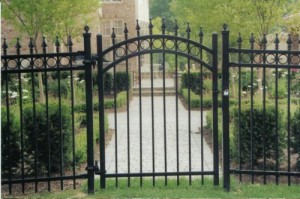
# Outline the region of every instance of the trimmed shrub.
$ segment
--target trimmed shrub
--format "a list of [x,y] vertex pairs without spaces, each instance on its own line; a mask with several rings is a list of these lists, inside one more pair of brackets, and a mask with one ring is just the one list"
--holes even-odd
[[[64,79],[69,78],[67,77],[71,74],[67,71],[63,71],[59,72],[60,74],[59,73],[60,79]],[[58,72],[52,72],[51,75],[52,79],[54,80],[58,79]]]
[[2,178],[4,178],[8,177],[9,171],[9,169],[18,168],[18,164],[21,158],[20,147],[20,135],[19,133],[20,129],[20,125],[14,114],[13,115],[10,109],[9,118],[10,120],[8,121],[6,108],[1,107],[1,143],[2,141],[1,148],[1,170]]
[[128,77],[126,73],[127,72],[117,72],[115,78],[115,84],[117,92],[123,91],[129,89],[130,89],[130,74],[128,74]]
[[[48,90],[49,94],[50,94],[54,97],[59,97],[59,91],[58,82],[56,81],[49,81],[48,86]],[[60,81],[60,93],[61,97],[67,97],[69,92],[69,86],[67,82],[67,81],[63,80],[65,81]]]
[[[61,113],[59,112],[59,108],[57,104],[49,104],[48,112],[48,127],[47,124],[46,106],[42,104],[36,104],[36,108],[35,115],[36,119],[34,121],[34,114],[32,105],[25,107],[23,113],[24,123],[24,134],[26,135],[26,139],[24,140],[25,150],[27,154],[27,160],[29,165],[34,166],[34,158],[36,157],[38,164],[38,172],[45,173],[48,169],[48,158],[50,161],[50,172],[56,172],[60,170],[60,161],[62,158],[64,166],[68,166],[71,162],[71,152],[72,148],[71,139],[72,135],[71,132],[71,114],[67,111],[67,107],[62,104],[61,109]],[[50,141],[50,149],[48,144],[49,141]],[[50,152],[50,158],[48,155]],[[50,140],[48,140],[49,135]]]
[[[265,111],[265,118],[263,113],[263,109],[259,107],[255,107],[252,115],[250,107],[242,109],[239,117],[238,113],[238,109],[233,110],[233,118],[234,122],[233,133],[233,154],[236,161],[240,158],[242,163],[251,163],[251,150],[252,152],[253,164],[257,163],[258,160],[263,158],[264,156],[269,159],[275,159],[276,157],[275,151],[278,150],[280,156],[284,147],[284,138],[285,134],[283,126],[284,126],[282,114],[278,114],[278,122],[276,122],[276,112],[274,107],[268,106]],[[276,123],[278,123],[278,136],[277,138],[276,131]],[[240,136],[241,145],[239,149],[239,138],[239,137]],[[252,128],[251,130],[251,117],[253,121]],[[240,149],[241,157],[238,156]],[[240,128],[241,128],[239,133],[239,121],[240,123]],[[276,150],[277,144],[278,140],[278,147]],[[265,151],[263,150],[265,145]],[[265,123],[262,122],[265,120]],[[250,131],[253,130],[253,132]]]
[[106,94],[110,94],[111,90],[112,92],[113,86],[113,77],[111,73],[107,72],[104,74],[104,93]]
[[189,73],[183,73],[181,77],[182,84],[182,88],[190,89],[194,92],[196,93],[200,93],[201,89],[201,73],[193,73],[187,74]]
[[[201,102],[200,95],[196,95],[191,89],[190,94],[190,107],[193,108],[199,108],[201,106]],[[203,108],[207,108],[207,109],[212,107],[213,103],[213,101],[212,96],[203,96],[203,100],[202,102]],[[186,104],[188,105],[188,89],[182,89],[181,93]],[[221,107],[222,105],[221,99],[218,99],[218,107]]]
[[[292,146],[296,152],[300,154],[300,108],[298,108],[298,109],[295,113],[292,119],[291,123],[291,127],[292,143],[291,141],[292,145]],[[300,167],[300,164],[299,165]]]

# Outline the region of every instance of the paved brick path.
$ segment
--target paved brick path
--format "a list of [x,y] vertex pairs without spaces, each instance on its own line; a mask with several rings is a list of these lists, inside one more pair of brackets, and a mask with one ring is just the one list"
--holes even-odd
[[[139,112],[139,97],[134,97],[130,104],[130,144],[129,148],[130,152],[130,173],[139,173],[141,169],[140,166],[140,135]],[[142,172],[152,172],[152,136],[151,113],[151,97],[142,97]],[[176,125],[175,96],[166,96],[166,109],[167,115],[166,119],[167,145],[167,172],[173,172],[177,170],[176,141]],[[163,99],[162,95],[154,98],[155,112],[155,143],[155,172],[165,172],[164,146]],[[179,171],[189,171],[189,152],[188,119],[188,113],[179,100]],[[128,158],[127,153],[128,149],[127,138],[127,112],[121,112],[117,114],[117,131],[118,173],[128,173]],[[201,135],[198,133],[200,125],[200,111],[191,111],[191,171],[201,171]],[[116,137],[115,134],[106,149],[106,169],[108,174],[116,173],[115,164],[116,166],[115,151],[115,141]],[[203,138],[203,151],[204,155],[203,168],[204,171],[213,171],[213,156],[211,150]],[[114,113],[108,113],[109,128],[115,129],[114,122]],[[207,113],[203,112],[203,122],[205,126],[206,121],[205,117]]]

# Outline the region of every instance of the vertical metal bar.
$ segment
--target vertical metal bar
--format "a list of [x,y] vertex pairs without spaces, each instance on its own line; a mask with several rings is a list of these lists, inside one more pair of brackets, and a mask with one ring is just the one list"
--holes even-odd
[[[59,126],[60,144],[60,175],[62,178],[63,174],[63,160],[64,162],[63,153],[63,139],[62,126],[61,103],[61,85],[60,74],[60,70],[57,71],[58,81],[58,99],[59,103],[58,106],[59,116],[58,114],[59,120]],[[60,46],[58,39],[58,37],[56,37],[56,51],[57,55],[56,66],[59,70],[60,64],[60,59],[59,55],[60,49],[59,50]],[[63,179],[61,179],[61,189],[62,191],[64,186],[63,182]]]
[[[180,163],[179,154],[179,118],[178,120],[179,116],[178,110],[179,112],[178,103],[178,94],[179,96],[178,87],[178,56],[179,55],[175,54],[175,82],[176,100],[176,158],[177,162],[176,163],[177,173],[179,173],[179,161]],[[175,24],[175,29],[174,27],[175,33],[175,52],[179,51],[178,50],[178,42],[177,38],[178,34],[178,24],[176,19]],[[177,175],[177,185],[178,187],[180,183],[179,179],[179,175]]]
[[[163,73],[163,109],[164,127],[164,158],[165,174],[167,173],[167,143],[166,126],[166,95],[165,88],[166,84],[165,80],[166,76],[165,65],[165,54],[163,51],[162,55],[162,59]],[[165,21],[163,17],[162,22],[162,34],[165,35]],[[163,36],[162,45],[162,49],[165,50],[166,46],[165,42],[165,38]],[[167,186],[167,175],[165,175],[165,182],[165,186]]]
[[[35,145],[34,150],[34,167],[35,179],[37,179],[37,134],[36,130],[37,126],[36,121],[36,106],[35,99],[36,101],[35,90],[35,79],[33,70],[31,71],[32,85],[32,95],[33,111],[34,129],[33,128],[34,134],[34,141]],[[30,42],[29,46],[30,50],[30,65],[31,69],[34,69],[34,65],[33,50],[34,46],[32,37],[31,39],[30,37]],[[38,192],[38,184],[36,180],[35,185],[35,192]]]
[[[191,101],[190,103],[191,99],[191,81],[188,90],[188,138],[189,156],[189,185],[193,184],[192,183],[191,168]],[[190,31],[189,23],[187,23],[187,30],[186,28],[187,35],[187,39],[190,39],[190,35],[191,29]],[[188,58],[188,76],[190,79],[190,58]],[[187,46],[188,54],[191,54],[190,49],[190,45],[188,42]]]
[[[51,138],[49,130],[49,107],[48,90],[48,84],[47,71],[44,72],[45,78],[45,94],[46,112],[46,117],[47,139],[48,159],[48,163],[47,167],[48,167],[47,177],[50,178],[51,174]],[[47,44],[44,36],[43,39],[42,45],[43,51],[43,66],[46,70],[47,66],[47,56],[46,58],[47,48],[46,50]],[[49,179],[48,182],[48,191],[51,191],[51,183]]]
[[[254,169],[253,151],[254,133],[254,127],[253,129],[254,123],[254,101],[253,97],[254,93],[253,86],[254,70],[253,65],[251,65],[250,74],[251,72],[250,77],[251,90],[250,95],[251,95],[250,100],[250,111],[251,109],[250,116],[250,151],[251,171],[255,170]],[[251,177],[251,181],[253,185],[254,182],[254,176],[252,172]]]
[[219,167],[218,140],[218,35],[219,34],[215,33],[212,36],[212,40],[213,60],[213,87],[213,142],[214,166],[214,184],[215,186],[219,185]]
[[[8,73],[6,73],[5,74],[5,83],[6,101],[6,114],[7,124],[11,123],[10,122],[10,110],[9,97],[8,80]],[[7,49],[8,47],[6,43],[6,39],[4,37],[4,41],[2,46],[3,50],[4,58],[4,63],[5,71],[7,72],[8,68],[7,57],[6,59],[7,53]],[[12,183],[11,185],[12,175],[11,162],[10,158],[8,163],[9,169],[9,174],[8,178],[9,182],[9,194],[12,194]],[[10,136],[10,128],[7,128],[8,132],[7,131],[8,148],[9,156],[11,156]],[[22,155],[23,157],[23,154]]]
[[[204,133],[203,108],[203,80],[204,82],[203,75],[203,65],[204,64],[200,63],[200,100],[200,124],[201,142],[201,172],[204,172],[204,145],[203,147],[204,141]],[[203,34],[202,27],[200,27],[200,31],[199,34],[200,40],[199,42],[202,46],[203,42]],[[203,60],[203,50],[204,49],[200,48],[200,60]],[[204,185],[204,176],[202,173],[201,178],[201,184]]]
[[[242,167],[242,162],[241,145],[242,147],[241,138],[241,94],[242,90],[241,81],[242,77],[241,76],[241,66],[239,65],[238,71],[238,75],[239,79],[238,80],[238,91],[239,89],[238,96],[238,142],[239,164],[239,171],[241,171]],[[242,41],[241,35],[239,32],[238,46],[239,44],[238,48],[241,49]],[[242,61],[242,55],[240,51],[239,50],[238,57],[238,62],[241,63]],[[243,175],[239,174],[239,179],[241,183],[242,180],[242,176]]]
[[[279,138],[278,129],[279,131],[278,122],[279,122],[278,119],[279,119],[278,116],[278,78],[279,76],[278,71],[278,67],[276,67],[276,71],[275,88],[275,122],[276,126],[275,127],[276,135],[275,148],[276,166],[276,173],[279,169]],[[276,62],[275,60],[276,65],[278,65],[279,61],[278,55],[279,45],[278,43],[275,44],[276,52]],[[276,174],[276,185],[278,185],[279,181],[279,177],[278,173],[277,173]]]
[[75,94],[74,89],[73,64],[72,60],[73,60],[72,52],[72,48],[73,42],[72,44],[71,36],[69,36],[68,40],[68,44],[70,56],[70,60],[69,62],[71,70],[70,71],[70,77],[71,95],[71,108],[72,126],[72,162],[73,166],[72,167],[74,180],[73,178],[73,189],[76,189],[76,180],[75,178],[76,172],[75,168],[76,164],[76,154],[75,147],[76,143],[75,132],[75,122],[74,105],[75,105],[74,100]]
[[[263,99],[263,130],[265,133],[266,119],[266,87],[266,69],[267,68],[263,67]],[[263,139],[263,150],[264,156],[263,165],[263,169],[265,172],[267,168],[266,167],[266,135],[264,132]],[[264,184],[268,183],[267,182],[266,176],[264,173]],[[263,49],[266,50],[266,46],[264,45],[263,44]],[[254,56],[251,61],[252,61],[252,65],[254,61]],[[265,57],[265,52],[264,55]],[[252,55],[253,57],[253,54]]]
[[[151,81],[151,115],[152,133],[152,172],[155,173],[155,126],[154,128],[155,123],[154,116],[154,82],[153,77],[154,79],[153,70],[153,54],[151,51],[150,56],[150,63]],[[150,35],[154,34],[153,33],[152,31],[153,31],[152,19],[150,19],[149,30],[150,31]],[[154,50],[153,49],[153,40],[151,36],[150,38],[150,51]],[[155,186],[156,182],[155,181],[155,176],[153,175],[152,185]]]
[[[138,55],[138,64],[139,82],[139,115],[140,133],[140,173],[143,173],[143,159],[142,161],[143,153],[143,149],[142,138],[143,134],[142,130],[142,94],[141,83],[142,79],[141,74],[141,57],[142,56]],[[140,36],[140,27],[137,19],[137,24],[136,28],[137,32],[137,35],[138,39]],[[140,39],[139,39],[138,40],[138,52],[139,52],[141,48]],[[142,188],[143,183],[143,179],[141,175],[140,180],[140,185]]]
[[99,82],[98,80],[99,96],[98,94],[99,100],[99,117],[100,123],[99,132],[100,144],[99,148],[100,152],[100,175],[101,173],[100,180],[100,186],[103,190],[106,186],[106,178],[105,173],[106,175],[105,160],[105,129],[104,102],[104,85],[103,74],[104,76],[103,69],[103,56],[102,51],[103,53],[102,40],[102,35],[97,35],[97,44],[98,64],[98,76]]
[[[289,66],[288,71],[288,80],[287,78],[288,84],[288,96],[287,109],[288,113],[287,120],[288,124],[287,122],[288,138],[287,142],[288,158],[288,174],[289,172],[288,179],[288,184],[290,187],[291,183],[291,174],[290,176],[291,168],[291,132],[291,123],[290,125],[291,119],[291,105],[290,107],[291,99],[291,69]],[[292,43],[291,36],[290,34],[287,42],[288,46],[288,51],[291,51],[291,45]],[[291,65],[291,55],[292,54],[288,53],[288,65]]]
[[223,123],[223,187],[226,192],[230,191],[230,151],[229,130],[229,31],[227,30],[227,26],[228,25],[224,24],[222,34],[222,67],[222,100]]
[[86,108],[87,130],[87,158],[88,186],[88,193],[93,195],[94,191],[94,158],[93,125],[93,89],[92,68],[92,64],[91,59],[92,61],[91,52],[91,33],[87,32],[89,31],[89,27],[85,25],[85,33],[83,34],[84,40],[84,46],[85,58],[84,63],[86,68],[85,72],[86,82]]
[[[114,64],[113,66],[113,75],[114,79],[113,80],[114,98],[114,119],[115,137],[115,171],[117,175],[118,173],[118,134],[117,117],[117,95],[116,78],[116,65]],[[114,30],[114,28],[112,28],[112,43],[113,47],[115,44],[115,40],[116,36]],[[116,51],[114,48],[113,53],[113,64],[114,62],[115,64],[115,57]],[[116,177],[115,180],[116,184],[115,184],[117,188],[118,186],[118,177]]]
[[20,50],[21,46],[19,42],[19,38],[17,38],[17,40],[16,49],[18,58],[17,61],[17,66],[19,71],[18,73],[18,77],[19,101],[20,119],[20,130],[21,138],[20,136],[21,150],[21,179],[23,180],[22,185],[22,193],[26,192],[25,191],[24,176],[24,141],[23,122],[23,100],[22,102],[23,96],[22,84],[21,69],[21,61],[19,55],[20,57]]
[[[127,87],[126,99],[127,109],[127,146],[128,170],[128,174],[130,174],[130,111],[129,102],[130,100],[129,95],[130,83],[129,85],[130,80],[129,75],[129,71],[128,64],[129,66],[128,59],[126,59],[126,69]],[[125,36],[125,39],[127,42],[128,38],[128,32],[127,25],[125,22],[124,26],[125,26],[124,32]],[[128,54],[128,45],[126,42],[125,52],[125,56],[129,55]],[[131,179],[129,175],[128,180],[128,187],[130,187],[131,183]]]

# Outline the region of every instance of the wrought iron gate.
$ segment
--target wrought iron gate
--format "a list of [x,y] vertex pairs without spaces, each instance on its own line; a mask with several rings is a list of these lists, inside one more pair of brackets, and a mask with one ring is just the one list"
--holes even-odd
[[[161,34],[153,34],[153,26],[150,20],[149,35],[141,35],[138,21],[136,27],[136,37],[128,39],[128,30],[125,23],[124,36],[124,41],[116,43],[116,36],[113,28],[111,39],[113,45],[103,51],[103,39],[102,35],[97,35],[98,57],[98,71],[100,134],[100,170],[95,174],[101,177],[101,188],[105,188],[107,178],[115,178],[118,187],[118,178],[128,178],[128,186],[130,186],[131,178],[139,178],[141,187],[143,183],[143,177],[152,177],[154,186],[157,177],[164,177],[167,186],[169,176],[175,176],[179,185],[181,176],[189,176],[189,183],[192,183],[192,176],[201,176],[203,184],[204,176],[213,175],[215,185],[219,185],[218,127],[218,79],[217,34],[212,34],[212,49],[202,45],[203,33],[201,28],[198,42],[190,40],[191,31],[187,23],[186,38],[178,36],[178,25],[174,26],[174,35],[165,35],[166,26],[163,19]],[[209,149],[204,149],[204,122],[203,89],[201,88],[199,97],[200,105],[198,109],[200,118],[196,124],[200,129],[197,136],[192,135],[201,145],[198,151],[193,151],[195,144],[192,139],[191,112],[191,84],[187,89],[187,128],[183,130],[181,128],[179,108],[181,107],[179,99],[179,57],[183,57],[187,64],[187,76],[191,75],[192,62],[198,66],[200,71],[200,88],[203,87],[204,78],[203,71],[208,70],[213,80],[210,85],[213,117],[213,136],[212,151],[213,157],[205,156]],[[135,65],[129,63],[136,58],[137,82],[137,96],[133,100],[138,104],[138,108],[130,106],[131,91],[130,86],[126,86],[126,114],[119,117],[117,103],[116,71],[122,68],[125,72],[127,85],[130,73]],[[104,75],[110,71],[114,78],[113,99],[114,106],[111,121],[115,134],[111,144],[115,146],[111,150],[105,148],[105,109]],[[167,80],[166,57],[170,54],[174,57],[174,97],[169,99],[167,91]],[[161,57],[161,69],[160,73],[162,86],[161,98],[155,96],[155,70],[154,57],[158,53]],[[149,55],[149,63],[148,68],[149,72],[148,85],[149,98],[143,98],[143,69],[141,61],[145,55]],[[205,158],[211,158],[209,168],[205,165]],[[174,125],[174,132],[169,132],[167,125]],[[200,158],[198,164],[194,163],[192,156]],[[189,158],[182,157],[183,147],[187,150],[185,156]],[[162,114],[161,121],[157,121],[158,114]],[[127,128],[122,128],[117,124],[121,122]],[[175,100],[173,107],[169,105],[171,100]],[[182,164],[184,158],[186,162],[186,170]],[[174,123],[166,122],[173,117]],[[172,115],[168,114],[171,109],[175,110]],[[204,54],[208,56],[208,61],[203,58]],[[131,111],[136,108],[136,115]],[[186,138],[185,146],[181,143]],[[170,140],[174,138],[173,147]],[[150,100],[148,104],[144,104],[146,100]],[[134,136],[140,137],[134,140]],[[162,105],[159,105],[159,98]],[[172,149],[174,154],[171,154]]]

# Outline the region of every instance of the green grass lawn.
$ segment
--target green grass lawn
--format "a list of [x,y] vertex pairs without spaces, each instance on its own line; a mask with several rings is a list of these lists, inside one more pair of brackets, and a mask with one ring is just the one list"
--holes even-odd
[[142,189],[139,185],[139,179],[132,179],[130,188],[127,187],[127,179],[120,179],[118,188],[115,187],[115,180],[107,180],[107,187],[104,191],[99,188],[99,180],[96,181],[96,189],[94,195],[87,195],[87,187],[86,183],[80,190],[71,190],[67,191],[38,194],[26,195],[26,198],[300,198],[300,189],[299,185],[291,185],[293,186],[281,185],[277,186],[273,184],[266,185],[254,184],[240,184],[232,180],[231,191],[228,193],[223,191],[222,186],[214,187],[211,179],[205,179],[204,184],[202,186],[200,180],[193,180],[191,187],[188,183],[188,179],[182,178],[178,187],[175,179],[168,180],[168,186],[164,186],[164,179],[157,179],[155,188],[152,185],[152,180],[148,180],[144,179]]

